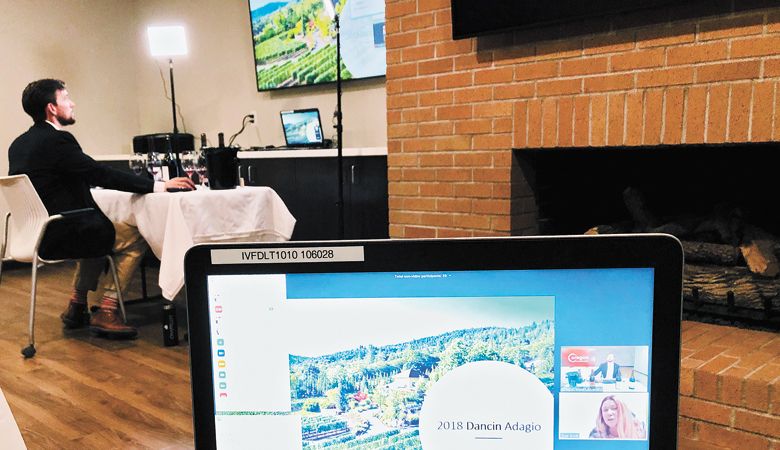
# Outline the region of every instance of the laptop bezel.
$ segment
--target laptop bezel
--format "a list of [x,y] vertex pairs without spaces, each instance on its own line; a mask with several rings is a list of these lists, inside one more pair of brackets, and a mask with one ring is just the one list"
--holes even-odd
[[[325,141],[324,130],[322,126],[321,116],[318,108],[306,108],[304,109],[284,110],[280,111],[280,120],[282,127],[286,147],[291,149],[298,148],[325,148]],[[321,142],[303,143],[290,143],[288,139],[288,135],[285,128],[284,117],[285,113],[297,114],[304,113],[310,113],[312,112],[316,112],[317,118],[321,133]]]
[[[207,281],[208,275],[294,273],[429,271],[440,270],[508,270],[648,268],[654,269],[651,382],[648,436],[650,450],[673,449],[677,441],[678,399],[682,297],[682,247],[677,239],[668,235],[644,234],[634,235],[531,237],[405,240],[340,241],[224,244],[196,245],[185,256],[185,274],[189,331],[194,431],[196,449],[216,448],[214,412],[214,392]],[[307,247],[334,247],[363,245],[365,254],[365,262],[241,264],[212,265],[209,252],[214,249],[265,249]]]

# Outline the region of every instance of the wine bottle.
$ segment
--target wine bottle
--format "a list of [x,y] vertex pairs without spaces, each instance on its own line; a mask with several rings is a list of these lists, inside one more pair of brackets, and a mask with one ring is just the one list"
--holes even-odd
[[163,151],[160,155],[161,176],[164,181],[170,179],[170,170],[169,165],[171,148],[170,143],[170,137],[165,135],[165,147]]
[[148,152],[147,165],[147,171],[148,175],[152,180],[157,181],[162,181],[161,166],[158,153],[156,151],[154,140],[150,135],[147,139],[147,148]]
[[177,156],[173,150],[172,146],[172,142],[170,136],[166,136],[166,152],[168,177],[172,178],[184,176],[184,171],[180,161]]
[[164,346],[175,346],[179,344],[178,329],[178,324],[176,310],[174,303],[166,301],[163,307],[163,315],[162,319],[163,325],[163,338]]
[[197,182],[202,185],[204,185],[206,181],[206,174],[207,168],[206,157],[208,146],[207,138],[206,133],[201,133],[200,139],[201,143],[200,151],[197,156],[196,169]]

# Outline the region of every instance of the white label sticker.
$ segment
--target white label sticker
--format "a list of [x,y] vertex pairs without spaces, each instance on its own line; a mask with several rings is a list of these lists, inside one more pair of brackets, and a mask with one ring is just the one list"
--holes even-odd
[[282,247],[245,249],[217,249],[211,250],[211,256],[212,264],[252,264],[275,263],[302,263],[325,262],[364,262],[364,246],[346,246],[344,247],[311,247],[289,248]]

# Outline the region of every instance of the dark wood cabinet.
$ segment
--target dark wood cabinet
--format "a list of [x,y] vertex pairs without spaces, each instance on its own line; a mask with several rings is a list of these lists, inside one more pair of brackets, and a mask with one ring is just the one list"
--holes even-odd
[[354,157],[345,159],[344,164],[345,234],[346,239],[389,238],[388,201],[387,158],[383,156],[374,157]]
[[[277,192],[297,221],[292,240],[325,240],[338,239],[338,172],[337,157],[305,157],[300,158],[261,158],[240,160],[241,174],[247,185],[269,186]],[[343,157],[344,215],[345,239],[355,239],[388,238],[388,203],[387,156]]]

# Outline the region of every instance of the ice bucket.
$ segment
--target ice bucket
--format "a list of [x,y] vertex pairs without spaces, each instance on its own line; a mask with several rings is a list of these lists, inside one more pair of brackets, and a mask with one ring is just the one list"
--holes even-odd
[[206,162],[210,189],[220,190],[225,189],[232,189],[236,187],[238,183],[238,167],[237,148],[225,147],[205,148]]

